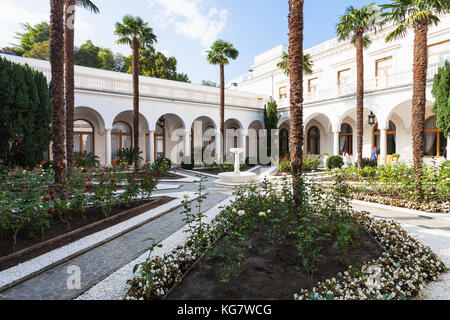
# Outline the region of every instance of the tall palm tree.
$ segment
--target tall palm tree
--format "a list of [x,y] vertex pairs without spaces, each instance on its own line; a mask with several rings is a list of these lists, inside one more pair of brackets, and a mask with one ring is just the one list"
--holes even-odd
[[300,206],[300,192],[298,182],[298,177],[302,174],[303,158],[303,145],[304,141],[303,126],[303,72],[304,68],[303,47],[303,12],[304,0],[289,0],[289,39],[290,93],[290,144],[293,184],[293,194],[296,205]]
[[[287,76],[289,76],[290,72],[289,60],[289,56],[287,52],[283,52],[281,58],[281,62],[277,63],[277,67],[283,71],[286,75]],[[314,65],[311,59],[311,55],[309,54],[304,54],[303,59],[303,68],[304,74],[308,75],[313,73],[313,67]]]
[[51,97],[53,117],[52,124],[52,132],[53,144],[52,148],[54,165],[53,164],[56,189],[60,197],[66,196],[64,191],[65,181],[65,123],[64,100],[64,20],[64,2],[57,0],[50,0],[50,53],[51,75]]
[[340,17],[336,30],[339,41],[351,40],[352,44],[356,47],[357,81],[356,95],[357,113],[357,163],[361,169],[362,161],[363,137],[364,92],[364,60],[363,51],[372,43],[366,33],[375,30],[376,32],[377,22],[377,18],[379,18],[380,11],[374,2],[359,9],[351,6],[346,9],[346,13]]
[[[234,48],[233,44],[220,39],[215,41],[208,52],[207,58],[210,64],[215,65],[220,65],[220,130],[222,137],[222,146],[219,147],[224,151],[225,149],[225,128],[224,123],[225,113],[224,109],[225,105],[225,83],[224,66],[229,64],[231,59],[235,60],[239,55],[239,51]],[[223,155],[222,151],[221,153],[222,157]]]
[[135,156],[134,158],[135,170],[137,170],[139,165],[139,84],[139,65],[140,49],[149,49],[153,44],[157,42],[157,37],[147,22],[144,22],[142,18],[129,15],[125,15],[123,18],[122,23],[117,22],[115,25],[115,35],[120,38],[116,41],[119,44],[125,44],[130,46],[132,50],[132,66],[133,88],[133,105],[134,151]]
[[424,130],[426,99],[426,83],[428,64],[428,41],[427,37],[429,27],[433,25],[438,25],[440,21],[438,17],[439,14],[448,13],[450,10],[450,1],[446,0],[394,0],[391,4],[381,5],[385,11],[382,14],[385,23],[392,23],[397,24],[396,28],[387,36],[386,42],[406,36],[408,29],[413,29],[415,34],[414,45],[413,80],[412,117],[413,153],[416,179],[417,183],[416,190],[421,198],[424,193],[421,186],[422,174],[421,162],[424,155]]
[[99,9],[89,0],[65,0],[65,22],[64,43],[65,65],[65,83],[66,123],[66,144],[67,164],[68,168],[72,168],[74,159],[74,82],[74,35],[75,11],[76,5],[86,8],[95,13],[99,13]]

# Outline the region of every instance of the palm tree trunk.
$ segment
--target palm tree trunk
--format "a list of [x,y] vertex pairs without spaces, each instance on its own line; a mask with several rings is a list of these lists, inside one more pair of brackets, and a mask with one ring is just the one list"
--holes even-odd
[[66,142],[67,164],[69,169],[73,167],[74,163],[74,28],[75,10],[76,0],[65,0],[65,27],[64,42],[65,64],[65,87],[66,109]]
[[224,66],[222,63],[220,66],[220,131],[222,136],[221,140],[223,145],[219,147],[223,149],[220,153],[222,157],[223,159],[226,151],[225,148],[226,143],[225,138],[226,140],[225,133],[225,124],[224,126],[225,118],[225,81],[224,70]]
[[362,166],[363,136],[363,129],[364,99],[364,64],[363,51],[364,47],[363,42],[363,38],[364,36],[362,32],[357,32],[356,37],[356,52],[357,74],[357,87],[356,91],[357,109],[357,159],[358,167],[361,168]]
[[421,161],[424,155],[424,126],[425,118],[426,96],[426,83],[428,64],[427,35],[428,31],[428,27],[426,23],[416,23],[414,26],[415,35],[414,46],[414,68],[413,85],[412,118],[413,150],[415,172],[416,182],[417,182],[416,191],[420,198],[424,197],[421,183],[422,179]]
[[303,132],[303,10],[304,0],[290,0],[289,27],[289,49],[290,71],[290,124],[291,128],[290,137],[290,146],[292,167],[293,183],[293,193],[296,206],[300,205],[300,201],[297,178],[302,174],[304,133]]
[[137,39],[133,37],[132,50],[132,56],[133,90],[133,115],[134,149],[134,153],[135,157],[134,162],[135,170],[137,171],[139,167],[139,48],[139,44]]
[[56,186],[59,196],[64,197],[65,175],[65,123],[64,100],[64,13],[64,5],[63,1],[55,0],[50,0],[51,13],[50,22],[50,46],[51,80],[51,97],[53,113],[52,129],[53,141],[53,145],[52,149],[53,153],[55,181]]

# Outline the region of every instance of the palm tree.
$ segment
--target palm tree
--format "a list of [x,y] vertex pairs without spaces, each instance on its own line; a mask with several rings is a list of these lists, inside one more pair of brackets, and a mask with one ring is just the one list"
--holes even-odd
[[299,206],[301,201],[298,180],[302,173],[303,159],[303,145],[304,141],[303,126],[303,73],[304,69],[303,44],[303,12],[304,0],[289,0],[289,40],[290,94],[290,144],[293,184],[293,194],[296,206]]
[[86,8],[97,14],[100,10],[89,0],[65,0],[65,22],[64,43],[65,65],[65,83],[66,123],[66,142],[67,164],[68,168],[72,168],[74,160],[74,144],[73,140],[74,138],[74,33],[75,11],[76,5]]
[[122,23],[117,22],[115,25],[115,35],[120,38],[116,41],[119,44],[125,44],[130,46],[132,50],[132,66],[133,88],[133,118],[134,136],[135,170],[138,170],[139,162],[139,81],[139,65],[140,49],[149,49],[153,44],[157,42],[157,37],[147,22],[144,22],[142,18],[129,15],[125,15],[123,18]]
[[357,9],[352,6],[348,7],[345,14],[340,17],[336,30],[339,41],[351,40],[352,44],[356,47],[357,81],[356,95],[357,113],[357,163],[361,169],[362,161],[363,137],[364,92],[364,59],[363,54],[364,48],[367,48],[371,42],[366,34],[372,30],[376,31],[377,23],[377,18],[379,17],[380,11],[374,2],[359,9]]
[[428,40],[427,38],[429,26],[436,25],[440,22],[438,15],[450,12],[450,1],[446,0],[395,0],[390,4],[382,5],[382,8],[387,11],[383,12],[384,23],[392,23],[396,24],[396,28],[387,36],[386,42],[406,36],[408,29],[413,29],[415,34],[414,45],[413,80],[412,123],[413,146],[415,173],[417,184],[416,190],[419,196],[422,197],[423,191],[421,186],[422,174],[421,162],[424,155],[424,130],[426,99],[426,84],[428,64]]
[[60,197],[65,197],[64,187],[65,185],[65,125],[64,99],[64,20],[63,22],[64,15],[63,11],[64,7],[64,2],[57,0],[50,0],[50,53],[51,75],[51,97],[53,117],[52,124],[52,129],[53,143],[52,150],[53,154],[55,182],[57,192]]
[[[283,71],[286,75],[287,76],[289,76],[290,72],[289,61],[289,57],[288,53],[284,52],[283,51],[281,58],[281,62],[277,63],[277,67]],[[304,54],[303,59],[303,70],[306,75],[312,74],[313,72],[313,67],[314,65],[311,59],[311,55],[309,54]]]
[[[220,65],[220,127],[222,146],[218,147],[225,151],[225,131],[224,120],[225,116],[224,112],[225,100],[225,83],[224,66],[229,64],[229,59],[235,60],[239,55],[239,51],[234,48],[233,44],[220,39],[212,44],[210,51],[207,51],[208,55],[207,56],[208,62],[213,65]],[[223,156],[223,153],[220,154]]]

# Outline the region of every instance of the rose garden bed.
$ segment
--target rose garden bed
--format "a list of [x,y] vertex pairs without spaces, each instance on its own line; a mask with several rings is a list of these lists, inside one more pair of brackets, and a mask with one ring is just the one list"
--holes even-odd
[[159,197],[148,200],[144,200],[133,202],[131,206],[125,205],[119,205],[114,207],[106,218],[101,209],[95,208],[87,208],[84,217],[80,214],[73,214],[70,223],[70,231],[66,223],[57,218],[51,220],[49,227],[43,238],[38,235],[31,234],[25,230],[19,233],[15,247],[16,252],[14,252],[14,243],[10,234],[3,235],[0,247],[0,271],[36,257],[40,255],[53,250],[110,227],[127,220],[172,201],[174,198],[164,197]]
[[74,168],[67,176],[63,192],[59,193],[53,182],[53,173],[52,169],[27,171],[23,170],[8,170],[0,173],[0,269],[4,269],[79,239],[83,237],[123,221],[168,202],[172,199],[163,197],[155,198],[151,196],[161,176],[167,173],[166,169],[154,165],[144,167],[139,171],[125,172],[122,167],[104,168],[78,169]]
[[336,299],[402,299],[414,297],[427,282],[435,280],[446,267],[432,251],[410,236],[395,222],[377,220],[352,210],[348,202],[348,190],[345,184],[337,183],[330,192],[316,185],[303,186],[301,210],[294,212],[289,182],[284,178],[279,186],[267,182],[260,188],[253,188],[237,191],[235,203],[223,209],[210,224],[202,223],[201,214],[195,215],[190,210],[190,233],[184,245],[163,256],[153,257],[135,268],[136,275],[129,283],[127,299]]

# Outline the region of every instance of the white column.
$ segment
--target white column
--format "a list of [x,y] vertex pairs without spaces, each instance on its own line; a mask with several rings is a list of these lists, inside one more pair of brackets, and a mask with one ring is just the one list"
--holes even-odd
[[333,153],[335,156],[339,155],[339,146],[340,132],[338,131],[334,132],[333,133],[334,138],[333,149]]
[[387,154],[387,129],[380,129],[380,164],[382,165],[386,164]]
[[446,160],[450,160],[450,153],[449,155],[450,149],[450,133],[448,133],[447,144],[447,155]]
[[184,156],[187,157],[191,156],[191,134],[190,132],[186,132],[184,139]]
[[242,145],[243,151],[244,149],[242,156],[243,154],[243,161],[245,162],[247,155],[247,147],[248,149],[247,142],[247,134],[242,134]]
[[154,146],[155,136],[155,132],[156,131],[153,130],[149,131],[149,138],[147,148],[148,148],[149,158],[150,163],[154,163],[155,161],[155,150]]
[[222,157],[223,159],[222,152],[222,136],[219,130],[219,132],[216,137],[216,154],[217,160],[220,164],[222,161]]
[[112,144],[111,135],[112,129],[106,129],[105,148],[105,154],[106,166],[110,166],[112,162]]

